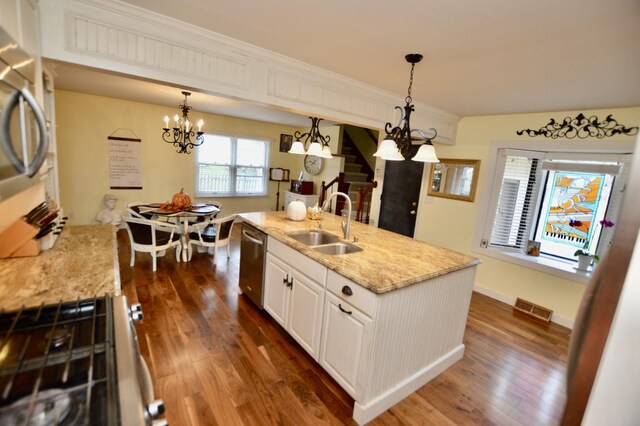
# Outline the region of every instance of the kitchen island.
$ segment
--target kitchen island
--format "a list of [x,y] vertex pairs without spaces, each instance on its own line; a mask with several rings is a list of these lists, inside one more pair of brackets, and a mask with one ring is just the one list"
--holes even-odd
[[[341,255],[325,254],[292,238],[289,233],[318,229],[318,221],[308,219],[298,222],[287,220],[284,212],[257,212],[241,214],[241,218],[268,235],[264,285],[264,308],[355,400],[353,418],[360,424],[366,423],[428,382],[463,356],[464,346],[462,342],[478,259],[360,223],[351,223],[350,242],[363,250]],[[322,230],[342,238],[341,217],[325,213],[322,222]]]
[[66,226],[53,247],[37,256],[5,259],[0,259],[0,309],[7,311],[18,309],[24,306],[57,303],[62,300],[66,301],[120,293],[120,276],[117,255],[116,229],[111,225]]

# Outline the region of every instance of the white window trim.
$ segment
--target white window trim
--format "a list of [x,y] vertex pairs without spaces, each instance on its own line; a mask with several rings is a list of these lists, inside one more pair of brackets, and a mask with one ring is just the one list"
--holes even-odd
[[[237,139],[247,139],[265,142],[266,146],[266,150],[265,154],[266,158],[266,163],[264,167],[265,171],[265,193],[235,193],[235,191],[231,193],[198,193],[197,189],[199,185],[198,162],[197,155],[194,155],[194,163],[195,167],[194,180],[194,188],[196,188],[196,194],[195,198],[235,198],[258,197],[269,197],[269,174],[271,146],[273,141],[272,138],[266,137],[234,134],[218,132],[206,132],[205,136],[208,134],[214,136],[219,136]],[[235,181],[237,165],[236,165],[231,168],[231,179]],[[234,151],[231,153],[234,164],[236,160],[236,152]]]
[[497,174],[501,172],[498,161],[498,150],[503,149],[521,149],[554,152],[578,151],[586,153],[611,154],[628,154],[634,152],[635,141],[538,141],[534,140],[526,143],[510,141],[496,141],[491,143],[486,162],[487,166],[482,171],[482,186],[471,249],[472,252],[512,263],[563,278],[586,284],[593,273],[580,271],[574,268],[575,263],[543,255],[536,257],[527,255],[518,251],[508,251],[482,247],[481,243],[487,218],[495,209],[495,202],[492,202],[493,187],[497,178]]

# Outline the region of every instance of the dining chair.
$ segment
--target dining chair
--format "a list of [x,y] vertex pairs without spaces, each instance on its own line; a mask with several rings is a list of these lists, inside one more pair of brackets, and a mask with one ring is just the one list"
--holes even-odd
[[192,226],[197,224],[203,222],[207,221],[209,219],[213,219],[217,218],[220,213],[222,208],[222,204],[220,202],[214,201],[208,201],[207,204],[208,205],[217,207],[218,211],[212,214],[208,215],[202,215],[195,218],[195,220],[189,220],[189,226]]
[[193,253],[193,246],[199,246],[207,249],[214,248],[213,259],[215,265],[218,255],[218,249],[225,246],[227,253],[227,259],[229,259],[229,244],[232,228],[237,215],[231,215],[222,218],[210,219],[195,224],[189,227],[188,258],[190,260]]
[[137,218],[144,219],[152,219],[154,215],[147,213],[141,213],[141,211],[140,206],[146,204],[142,202],[132,202],[127,204],[127,212],[128,212],[130,216]]
[[176,259],[180,263],[180,254],[182,247],[178,226],[165,222],[161,222],[132,216],[128,216],[124,220],[127,226],[131,247],[131,259],[130,266],[133,267],[135,263],[135,252],[141,252],[150,253],[152,257],[153,272],[155,272],[157,267],[157,258],[159,252],[175,247],[176,249]]

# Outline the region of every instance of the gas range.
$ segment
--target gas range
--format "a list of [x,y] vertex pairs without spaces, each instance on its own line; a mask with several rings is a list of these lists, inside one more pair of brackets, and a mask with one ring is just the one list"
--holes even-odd
[[0,313],[0,425],[96,425],[166,425],[165,419],[152,420],[164,412],[163,401],[154,400],[149,372],[140,354],[133,322],[143,318],[139,305],[129,307],[125,296],[107,296],[28,308]]

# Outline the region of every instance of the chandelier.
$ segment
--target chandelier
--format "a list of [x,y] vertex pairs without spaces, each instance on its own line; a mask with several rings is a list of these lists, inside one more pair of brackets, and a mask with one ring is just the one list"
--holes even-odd
[[415,109],[412,103],[411,91],[412,87],[415,64],[420,62],[424,56],[417,54],[409,54],[405,56],[406,61],[411,64],[410,78],[407,97],[405,99],[406,105],[402,109],[399,105],[394,108],[400,111],[400,119],[398,123],[395,127],[389,122],[386,123],[385,128],[386,136],[380,145],[377,151],[373,155],[385,160],[399,161],[404,160],[409,156],[412,143],[412,141],[423,141],[416,155],[411,159],[415,161],[436,163],[439,162],[433,146],[432,141],[437,135],[437,131],[433,127],[425,131],[418,129],[411,129],[410,124],[410,118],[411,114]]
[[193,147],[201,145],[204,141],[204,132],[202,132],[202,127],[204,123],[201,118],[197,123],[198,129],[195,133],[193,124],[189,119],[188,115],[192,108],[187,103],[187,98],[191,93],[183,90],[182,93],[185,97],[182,104],[178,106],[182,112],[182,117],[177,114],[174,117],[174,127],[169,129],[169,116],[164,116],[164,125],[162,137],[165,142],[170,143],[177,148],[176,152],[190,154]]
[[[330,135],[323,136],[319,130],[319,122],[323,120],[323,119],[315,117],[309,117],[312,121],[310,132],[301,133],[297,130],[294,134],[295,140],[288,152],[294,154],[302,154],[313,155],[324,158],[332,158],[331,151],[329,145],[330,139]],[[306,138],[303,143],[301,140],[302,138]]]

